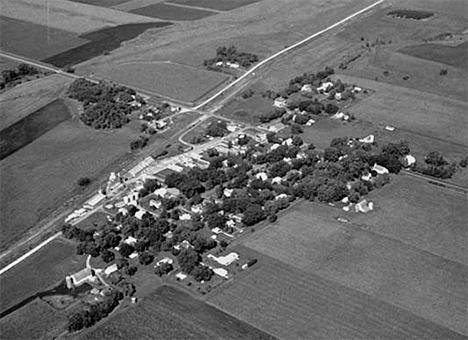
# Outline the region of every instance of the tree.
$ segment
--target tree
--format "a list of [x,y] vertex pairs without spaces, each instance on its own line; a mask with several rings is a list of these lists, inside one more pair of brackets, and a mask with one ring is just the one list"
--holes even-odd
[[266,218],[265,212],[263,210],[261,206],[254,204],[248,207],[245,211],[242,220],[243,223],[248,226],[251,226],[261,221]]
[[115,254],[111,251],[107,250],[109,249],[103,249],[105,250],[101,251],[101,256],[102,260],[106,263],[108,263],[114,260],[115,258]]
[[155,267],[155,274],[161,277],[161,276],[166,275],[173,270],[173,265],[169,263],[161,263]]
[[197,265],[199,266],[195,267],[191,274],[194,278],[196,280],[200,282],[201,281],[209,281],[213,275],[214,274],[212,270],[208,267],[207,266]]
[[303,132],[303,128],[300,125],[296,124],[292,124],[290,128],[291,129],[291,133],[295,135],[299,134]]
[[298,147],[302,145],[303,145],[304,142],[303,142],[302,138],[296,135],[292,137],[292,143],[294,146],[298,146]]
[[425,162],[430,165],[436,166],[437,167],[447,165],[448,163],[438,151],[431,151],[433,152],[429,152],[425,158]]
[[211,123],[210,123],[206,129],[205,133],[210,136],[215,137],[221,137],[225,135],[228,131],[227,128],[227,123],[224,121],[215,121]]
[[179,265],[184,273],[191,274],[194,269],[199,265],[201,259],[200,256],[195,250],[191,249],[185,249],[181,251],[177,257]]
[[332,103],[330,103],[326,105],[325,109],[326,113],[330,114],[331,115],[332,115],[338,112],[339,108],[338,106]]
[[147,251],[145,251],[139,254],[139,260],[140,264],[145,265],[145,266],[150,264],[152,263],[154,259],[154,255]]
[[74,312],[69,318],[68,321],[68,328],[69,332],[73,332],[78,331],[84,328],[85,326],[85,311]]
[[91,182],[90,178],[86,177],[82,177],[78,179],[78,184],[80,187],[84,187],[88,186]]
[[124,270],[125,275],[129,276],[133,276],[137,271],[138,270],[136,266],[127,266],[129,267],[125,267]]
[[134,252],[134,247],[126,243],[121,243],[119,247],[119,253],[120,253],[122,257],[126,258],[131,254]]

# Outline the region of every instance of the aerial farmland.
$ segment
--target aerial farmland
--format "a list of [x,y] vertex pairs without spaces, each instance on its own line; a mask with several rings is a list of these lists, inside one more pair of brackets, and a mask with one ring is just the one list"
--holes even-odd
[[468,339],[467,241],[468,233],[468,4],[463,0],[123,0],[0,0],[0,339],[299,339],[385,339]]

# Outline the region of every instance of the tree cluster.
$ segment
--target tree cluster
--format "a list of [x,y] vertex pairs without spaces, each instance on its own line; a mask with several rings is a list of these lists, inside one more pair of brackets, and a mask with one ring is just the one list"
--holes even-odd
[[2,80],[0,83],[0,89],[2,89],[11,84],[24,77],[34,75],[39,73],[38,69],[30,65],[25,63],[22,63],[18,65],[17,69],[11,69],[3,70],[1,74],[2,76]]
[[222,46],[217,48],[216,53],[216,57],[211,59],[204,60],[204,66],[208,66],[208,67],[212,66],[218,62],[222,62],[227,63],[225,62],[237,63],[243,67],[246,68],[250,67],[252,64],[256,63],[259,59],[257,55],[250,53],[243,52],[239,52],[235,46],[225,47],[227,46]]
[[213,137],[222,137],[228,133],[227,125],[226,121],[222,121],[221,120],[217,121],[214,121],[210,123],[207,127],[205,131],[206,135]]

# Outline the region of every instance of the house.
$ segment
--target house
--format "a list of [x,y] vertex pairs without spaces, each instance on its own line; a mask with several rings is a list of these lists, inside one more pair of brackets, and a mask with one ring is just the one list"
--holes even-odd
[[375,139],[375,136],[372,134],[371,134],[367,136],[358,140],[362,143],[371,144],[369,143],[374,143]]
[[306,84],[302,86],[300,91],[303,92],[312,92],[312,85],[310,84]]
[[395,127],[387,125],[385,128],[385,130],[390,131],[391,131],[391,132],[395,130]]
[[308,126],[312,126],[315,122],[315,120],[311,119],[309,119],[306,123],[305,125]]
[[226,62],[226,65],[231,68],[236,69],[240,67],[240,65],[238,63],[234,62]]
[[366,213],[373,210],[373,202],[369,202],[365,199],[355,205],[355,211],[357,212],[361,212]]
[[193,244],[192,246],[189,241],[185,240],[183,241],[179,244],[174,246],[173,248],[177,250],[181,250],[182,248],[187,249],[193,248]]
[[107,276],[108,276],[117,271],[118,269],[117,264],[114,263],[114,264],[108,267],[104,270],[104,274]]
[[228,266],[233,263],[237,261],[240,258],[238,254],[234,252],[231,253],[225,256],[217,257],[211,254],[210,253],[207,257],[212,259],[221,264],[221,265]]
[[280,144],[273,144],[272,146],[271,144],[270,150],[272,151],[280,147]]
[[345,120],[349,120],[349,115],[346,114],[342,112],[340,112],[335,114],[330,118],[337,120],[341,119]]
[[228,227],[233,228],[236,226],[236,222],[233,220],[231,219],[227,221],[226,224]]
[[352,90],[353,93],[360,93],[362,90],[363,89],[357,86],[354,86],[354,88]]
[[178,273],[174,276],[179,280],[185,280],[183,279],[187,278],[187,275],[181,272]]
[[342,98],[342,93],[336,93],[334,97],[336,101],[337,100],[341,100]]
[[72,220],[76,218],[78,218],[86,214],[86,209],[82,208],[77,210],[76,210],[65,219],[66,224],[67,223]]
[[405,156],[403,160],[404,164],[404,167],[407,168],[413,166],[416,162],[416,161],[415,157],[409,154]]
[[168,169],[172,170],[179,173],[183,171],[184,169],[184,168],[180,166],[175,164],[172,164],[168,166]]
[[291,146],[293,143],[293,139],[291,138],[289,138],[285,140],[282,142],[282,146],[283,145]]
[[275,197],[276,200],[280,199],[284,199],[285,197],[287,200],[288,196],[289,195],[282,193],[284,194],[281,194]]
[[198,205],[194,205],[191,207],[191,211],[196,214],[202,213],[203,212],[203,208],[199,203]]
[[320,87],[317,88],[317,92],[321,93],[322,92],[327,92],[333,88],[334,86],[335,85],[331,82],[323,82]]
[[144,210],[140,210],[136,212],[134,216],[138,219],[141,220],[145,214],[146,212]]
[[216,66],[221,67],[225,64],[221,61],[219,61],[215,63]]
[[132,259],[136,258],[140,255],[137,254],[139,253],[135,251],[133,253],[129,255],[129,258]]
[[164,258],[160,260],[156,263],[154,267],[160,266],[165,263],[169,264],[173,264],[174,261],[170,258],[168,257],[164,257]]
[[223,194],[224,196],[229,198],[229,196],[230,198],[233,192],[233,189],[231,189],[225,188],[223,192]]
[[135,192],[123,197],[123,202],[127,205],[132,205],[136,206],[139,197],[139,193],[137,192]]
[[217,227],[210,230],[215,234],[219,234],[223,231],[219,228]]
[[137,239],[131,236],[129,236],[124,240],[124,244],[125,243],[132,246],[138,241]]
[[161,207],[162,203],[159,201],[153,199],[152,198],[149,202],[150,207],[154,207],[152,208],[159,209]]
[[384,167],[377,164],[374,164],[373,168],[371,169],[374,171],[378,173],[379,174],[387,174],[389,173],[388,169]]
[[220,268],[214,268],[212,269],[215,274],[222,277],[226,279],[228,279],[228,271],[226,269]]
[[272,124],[268,127],[268,130],[271,132],[275,132],[275,133],[280,131],[285,128],[285,125],[283,123],[279,122]]
[[179,220],[186,221],[191,220],[192,217],[191,214],[187,213],[185,213],[179,216]]
[[268,179],[268,175],[264,172],[261,172],[255,175],[256,180],[257,179],[261,179],[262,181],[266,181],[264,180]]
[[281,184],[282,182],[282,178],[278,176],[276,177],[274,177],[271,182],[273,183],[271,184]]
[[370,181],[372,179],[372,175],[371,173],[367,173],[367,174],[361,176],[361,179],[365,181]]
[[74,274],[66,276],[66,283],[68,288],[70,289],[81,286],[82,284],[94,282],[96,279],[94,270],[90,268],[85,268],[80,271]]
[[277,97],[274,101],[274,106],[280,108],[286,108],[287,106],[287,99],[283,97]]

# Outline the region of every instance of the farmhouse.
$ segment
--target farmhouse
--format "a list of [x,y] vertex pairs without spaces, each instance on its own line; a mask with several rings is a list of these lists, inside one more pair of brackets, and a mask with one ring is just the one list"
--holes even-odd
[[337,120],[341,119],[345,120],[349,120],[349,115],[346,114],[342,112],[340,112],[335,114],[330,118]]
[[274,100],[274,104],[272,104],[276,107],[281,108],[286,108],[287,104],[287,100],[283,97],[279,97]]
[[77,210],[76,210],[65,219],[66,224],[67,223],[71,221],[76,218],[78,218],[82,216],[86,213],[86,209],[82,208]]
[[221,264],[221,265],[228,266],[233,263],[239,260],[239,256],[237,253],[233,252],[225,256],[217,257],[211,254],[210,253],[207,257],[212,259]]
[[317,88],[317,92],[322,93],[327,92],[333,88],[334,84],[331,82],[323,82],[320,87]]
[[306,126],[312,126],[315,122],[315,120],[311,119],[310,119],[306,122]]
[[378,173],[379,174],[387,174],[389,173],[388,169],[384,167],[377,164],[374,164],[373,168],[371,169],[374,171]]
[[404,166],[407,168],[413,166],[416,162],[416,161],[415,157],[409,154],[405,156],[403,160]]
[[280,131],[285,128],[285,125],[283,123],[279,122],[272,124],[268,127],[268,130],[275,133]]
[[95,271],[90,268],[85,268],[80,271],[74,274],[66,276],[66,280],[67,288],[71,289],[75,287],[81,286],[82,284],[94,282],[96,278],[95,275]]

